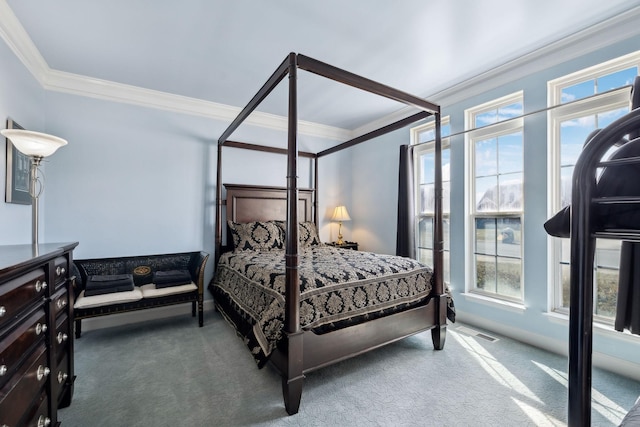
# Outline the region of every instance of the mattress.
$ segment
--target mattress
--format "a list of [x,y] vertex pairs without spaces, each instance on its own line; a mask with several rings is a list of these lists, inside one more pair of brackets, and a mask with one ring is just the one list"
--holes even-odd
[[[425,304],[431,296],[433,274],[431,268],[408,258],[343,249],[322,245],[301,247],[299,255],[299,269],[301,296],[300,305],[300,322],[303,329],[323,333]],[[283,337],[285,301],[285,275],[284,250],[266,250],[260,251],[247,250],[226,253],[221,256],[214,278],[210,286],[217,307],[245,341],[259,366],[262,367]],[[453,302],[448,294],[448,318],[454,322],[455,313]]]

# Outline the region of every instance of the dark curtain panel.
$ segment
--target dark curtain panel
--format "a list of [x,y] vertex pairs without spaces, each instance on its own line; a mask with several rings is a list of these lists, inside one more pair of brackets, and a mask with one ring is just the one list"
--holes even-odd
[[[640,335],[640,244],[624,241],[621,247],[619,279],[615,325],[616,330],[621,331],[626,328],[633,334]],[[631,109],[633,110],[640,107],[640,76],[635,79],[631,94]],[[629,140],[633,140],[640,137],[640,130],[636,130],[628,135]]]
[[413,258],[416,259],[415,242],[415,219],[414,214],[415,210],[414,195],[414,176],[413,153],[413,146],[407,145],[402,145],[400,149],[398,195],[397,236],[396,247],[396,255]]
[[634,334],[640,335],[640,244],[623,241],[620,260],[619,284],[615,325],[615,329],[622,332],[625,328]]

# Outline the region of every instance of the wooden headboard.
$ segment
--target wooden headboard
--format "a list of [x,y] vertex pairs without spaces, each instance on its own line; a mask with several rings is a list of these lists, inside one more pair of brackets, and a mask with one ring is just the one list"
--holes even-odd
[[[253,221],[286,220],[287,192],[286,188],[230,184],[224,184],[226,191],[226,203],[227,219],[240,223]],[[309,221],[314,221],[313,197],[314,189],[298,189],[298,222]]]

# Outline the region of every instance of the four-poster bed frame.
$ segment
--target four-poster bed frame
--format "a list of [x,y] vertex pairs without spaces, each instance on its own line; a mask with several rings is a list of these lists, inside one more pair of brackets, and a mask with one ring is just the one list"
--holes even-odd
[[[264,213],[256,212],[239,218],[245,221],[260,219],[286,219],[285,277],[286,287],[285,296],[284,341],[269,359],[282,376],[283,397],[288,414],[298,413],[305,373],[426,330],[431,330],[433,344],[436,349],[442,349],[445,343],[447,303],[443,280],[442,188],[440,111],[439,106],[414,96],[300,54],[290,53],[262,87],[220,137],[218,143],[216,198],[216,231],[215,252],[216,266],[223,250],[222,241],[223,220],[222,211],[225,202],[222,198],[222,147],[231,147],[287,154],[287,188],[252,187],[259,199],[286,198],[286,211],[283,218],[264,218]],[[429,116],[435,117],[435,205],[433,235],[433,293],[427,304],[381,318],[320,335],[302,329],[300,319],[300,300],[298,230],[300,207],[312,205],[311,220],[308,211],[301,212],[305,221],[312,220],[318,225],[317,203],[318,159],[325,156],[406,126]],[[420,110],[416,114],[318,153],[299,152],[297,136],[297,72],[298,68],[365,91],[391,99]],[[288,125],[288,140],[287,149],[276,148],[230,141],[229,137],[287,75],[289,76]],[[308,157],[314,160],[314,188],[311,192],[298,190],[298,157]],[[237,196],[255,198],[245,193],[246,188],[227,188],[227,218],[237,219],[235,203]],[[304,205],[297,201],[301,198],[305,200]],[[255,209],[260,210],[258,200]]]

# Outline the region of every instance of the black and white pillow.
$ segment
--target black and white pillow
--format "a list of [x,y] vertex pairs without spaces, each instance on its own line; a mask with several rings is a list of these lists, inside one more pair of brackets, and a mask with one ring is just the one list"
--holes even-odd
[[234,242],[234,250],[262,250],[281,249],[283,246],[283,241],[280,230],[276,224],[272,222],[263,222],[257,221],[246,223],[236,223],[232,221],[228,221],[229,228]]
[[298,230],[300,246],[311,246],[320,245],[321,241],[318,235],[316,226],[314,222],[300,222]]

